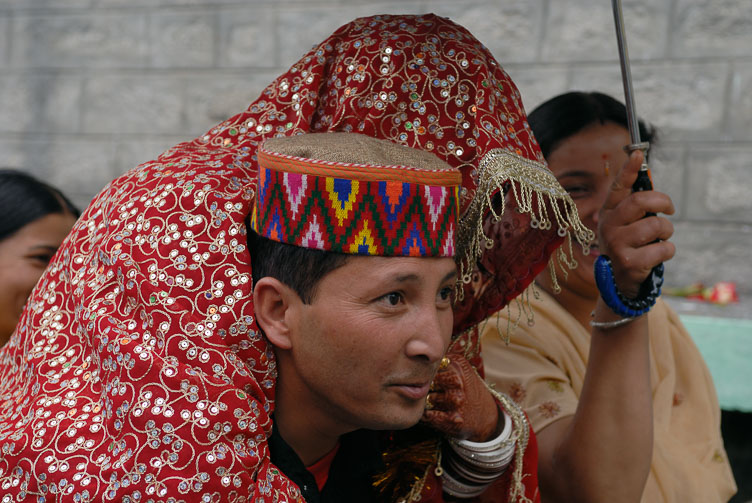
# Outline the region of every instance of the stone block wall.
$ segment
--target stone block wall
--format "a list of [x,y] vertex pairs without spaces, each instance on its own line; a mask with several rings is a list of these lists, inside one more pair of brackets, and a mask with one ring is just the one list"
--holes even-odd
[[[268,83],[317,42],[354,17],[383,13],[435,13],[447,16],[470,29],[490,49],[516,81],[529,109],[552,95],[571,89],[598,90],[623,97],[610,1],[591,0],[0,0],[0,165],[20,167],[54,182],[83,207],[112,178],[174,144],[200,135],[216,123],[246,107]],[[668,282],[674,285],[735,279],[742,293],[752,295],[752,175],[752,4],[746,0],[622,0],[639,113],[660,128],[661,142],[654,153],[653,172],[658,185],[675,199],[677,256],[668,268]]]

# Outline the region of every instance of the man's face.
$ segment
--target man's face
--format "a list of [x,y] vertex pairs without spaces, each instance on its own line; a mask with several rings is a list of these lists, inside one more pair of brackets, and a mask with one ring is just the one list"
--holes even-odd
[[291,318],[292,345],[288,368],[280,368],[280,378],[301,383],[303,400],[299,411],[317,416],[330,427],[345,432],[360,428],[377,429],[404,429],[417,423],[423,413],[425,398],[438,365],[450,342],[453,318],[451,296],[456,279],[456,265],[451,258],[353,257],[344,265],[326,275],[318,284],[312,304],[299,304]]

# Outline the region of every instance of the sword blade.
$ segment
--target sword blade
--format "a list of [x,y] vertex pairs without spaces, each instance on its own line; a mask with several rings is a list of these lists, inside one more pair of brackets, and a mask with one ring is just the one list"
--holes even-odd
[[634,96],[626,36],[624,28],[622,9],[620,0],[612,0],[613,13],[614,17],[621,70],[625,99],[625,103],[630,136],[632,145],[635,146],[641,143],[638,121]]
[[[631,72],[622,12],[620,0],[612,0],[613,9],[624,90],[629,132],[631,144],[626,146],[625,150],[630,154],[635,150],[642,150],[645,157],[632,188],[632,192],[652,190],[653,188],[646,159],[649,143],[641,141],[631,76]],[[640,286],[639,297],[644,299],[660,295],[660,289],[663,283],[664,265],[660,263],[652,269],[650,274]],[[654,213],[648,213],[645,217],[655,215]]]

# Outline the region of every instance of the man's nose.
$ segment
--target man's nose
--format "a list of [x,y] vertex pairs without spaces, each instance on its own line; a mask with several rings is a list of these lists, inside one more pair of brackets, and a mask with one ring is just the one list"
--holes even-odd
[[444,354],[448,345],[451,335],[452,319],[451,312],[446,313],[434,308],[424,308],[416,319],[416,323],[412,330],[413,334],[406,346],[406,352],[409,357],[414,358],[423,358],[432,363],[439,361]]

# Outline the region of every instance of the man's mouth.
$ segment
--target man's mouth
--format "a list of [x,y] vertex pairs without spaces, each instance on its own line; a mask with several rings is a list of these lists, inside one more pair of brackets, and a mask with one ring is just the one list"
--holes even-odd
[[424,399],[428,393],[430,388],[430,381],[423,381],[419,382],[395,383],[390,386],[394,388],[401,394],[410,399],[416,400],[419,399]]

